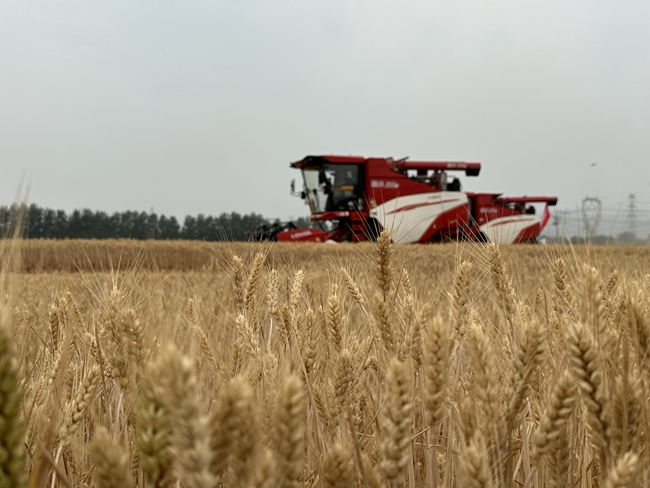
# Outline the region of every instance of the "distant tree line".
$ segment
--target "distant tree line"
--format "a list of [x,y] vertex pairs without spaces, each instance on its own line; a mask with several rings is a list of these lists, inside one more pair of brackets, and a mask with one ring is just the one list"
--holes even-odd
[[[268,225],[272,222],[261,215],[253,213],[242,215],[236,212],[223,213],[218,216],[208,216],[201,214],[194,216],[186,216],[182,224],[175,217],[135,211],[116,212],[111,214],[101,211],[93,211],[88,209],[76,210],[69,214],[62,210],[53,210],[33,204],[28,206],[22,205],[0,206],[0,238],[11,237],[20,225],[22,237],[27,238],[60,239],[115,239],[122,238],[144,240],[148,239],[169,240],[178,239],[216,241],[248,241],[250,233],[262,225]],[[305,219],[299,219],[299,225],[308,226],[309,222]]]

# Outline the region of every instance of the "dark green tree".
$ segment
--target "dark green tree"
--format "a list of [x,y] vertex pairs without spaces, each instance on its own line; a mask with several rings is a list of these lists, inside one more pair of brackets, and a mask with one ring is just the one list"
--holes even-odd
[[158,239],[160,234],[159,225],[159,219],[157,213],[152,213],[146,216],[146,239]]
[[192,216],[186,216],[183,224],[182,229],[180,234],[182,239],[191,240],[196,240],[198,235],[197,230],[197,219]]
[[162,214],[159,220],[159,224],[160,234],[158,238],[167,240],[176,239],[180,238],[181,229],[176,217],[172,216],[169,218]]
[[176,217],[134,211],[116,212],[110,215],[102,211],[93,211],[89,209],[75,210],[68,216],[65,211],[42,208],[35,204],[28,205],[15,204],[0,207],[0,238],[12,236],[15,228],[22,222],[24,238],[83,239],[108,239],[115,238],[138,239],[180,239],[214,241],[236,240],[246,241],[257,227],[270,223],[263,216],[255,213],[242,215],[236,212],[222,213],[218,217],[202,214],[195,216],[186,216],[181,227]]

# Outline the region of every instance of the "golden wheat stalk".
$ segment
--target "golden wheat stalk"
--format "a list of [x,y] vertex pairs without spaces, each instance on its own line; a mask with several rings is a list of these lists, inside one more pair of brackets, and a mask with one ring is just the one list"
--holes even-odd
[[376,270],[376,276],[383,300],[386,301],[391,293],[392,285],[392,274],[391,257],[393,253],[393,248],[391,242],[391,235],[389,231],[384,229],[377,240],[376,251],[377,255]]
[[514,428],[516,419],[523,407],[524,401],[531,391],[538,369],[542,362],[545,351],[545,327],[541,321],[533,320],[521,329],[517,335],[512,366],[511,383],[511,395],[506,414],[506,426],[510,431]]
[[298,488],[303,470],[304,441],[303,436],[304,428],[305,406],[302,382],[294,375],[290,375],[283,382],[277,396],[274,414],[274,426],[273,439],[275,447],[276,486],[280,488]]
[[604,488],[620,488],[634,486],[634,479],[638,476],[637,467],[638,469],[639,455],[629,452],[623,455],[607,473],[603,485]]
[[406,365],[394,357],[388,366],[385,383],[385,402],[381,419],[382,438],[381,445],[382,458],[380,466],[383,475],[394,485],[409,461],[409,447],[411,440],[411,426],[413,411],[413,400],[411,388],[411,382]]
[[424,398],[426,421],[433,431],[438,423],[443,419],[445,411],[445,399],[448,380],[450,347],[449,330],[442,318],[438,315],[428,324],[424,352],[424,371],[425,383]]
[[244,304],[246,308],[250,310],[250,305],[256,290],[263,264],[265,259],[265,255],[261,253],[256,253],[254,260],[247,284],[245,293]]
[[499,303],[507,321],[512,324],[515,318],[517,309],[516,304],[515,293],[501,253],[498,246],[493,243],[489,243],[488,246],[490,269],[493,283],[498,295]]
[[330,289],[330,294],[328,298],[327,315],[328,336],[332,343],[333,351],[339,353],[343,347],[343,319],[337,285],[332,285]]
[[363,307],[365,305],[365,301],[356,282],[345,268],[341,267],[339,270],[347,288],[349,293],[359,306]]
[[569,364],[577,384],[582,394],[582,399],[587,411],[586,419],[590,429],[590,438],[595,450],[600,453],[601,463],[605,465],[610,445],[611,406],[608,395],[605,375],[601,358],[590,331],[583,324],[577,323],[569,328],[566,339]]
[[547,454],[558,440],[562,429],[566,424],[575,407],[577,399],[577,389],[570,370],[565,370],[555,384],[551,392],[547,401],[547,406],[540,420],[539,426],[533,437],[533,442],[536,449],[534,457]]
[[21,414],[21,405],[22,397],[14,358],[13,345],[10,337],[11,323],[10,315],[5,306],[0,308],[0,481],[2,485],[9,487],[21,487],[25,485],[25,452],[23,442],[24,426]]
[[451,315],[455,332],[458,338],[463,338],[467,332],[469,316],[469,307],[468,307],[470,295],[470,278],[471,264],[464,260],[458,267],[454,280],[454,286],[451,295],[451,300],[452,308]]
[[491,477],[488,458],[486,454],[486,447],[481,436],[477,432],[471,439],[468,445],[462,454],[460,468],[464,485],[471,488],[492,488],[494,484]]
[[93,440],[89,447],[90,457],[95,466],[95,470],[94,475],[98,488],[133,488],[134,484],[129,467],[129,459],[128,455],[103,427],[99,426],[96,430]]
[[63,424],[60,429],[59,434],[62,444],[67,445],[77,429],[79,424],[88,411],[93,400],[99,383],[100,378],[99,367],[93,366],[86,374],[83,382],[72,403],[69,407],[69,411]]
[[156,488],[170,488],[175,482],[171,467],[171,414],[161,397],[161,390],[157,392],[154,384],[155,378],[149,373],[144,379],[139,390],[138,401],[136,409],[136,443],[138,450],[141,468],[148,482]]
[[232,258],[232,267],[233,271],[232,284],[232,292],[235,303],[235,307],[238,312],[243,312],[245,304],[246,292],[246,288],[245,267],[242,259],[238,256],[234,255]]
[[170,448],[177,477],[189,488],[213,488],[216,480],[210,470],[213,454],[210,448],[210,433],[207,420],[203,414],[203,408],[200,403],[199,386],[191,360],[180,353],[173,344],[168,344],[162,353],[155,367],[158,374],[159,387],[162,388],[162,400],[169,411],[173,412],[172,423],[171,444]]
[[328,449],[324,455],[323,464],[323,470],[325,486],[329,488],[348,488],[354,486],[354,473],[350,453],[341,443],[336,443]]
[[258,422],[253,402],[253,393],[250,387],[242,377],[234,377],[225,387],[210,419],[212,434],[210,444],[213,455],[211,470],[216,477],[221,477],[226,470],[228,458],[232,458],[239,483],[245,484],[249,465],[249,460],[255,458],[259,444]]

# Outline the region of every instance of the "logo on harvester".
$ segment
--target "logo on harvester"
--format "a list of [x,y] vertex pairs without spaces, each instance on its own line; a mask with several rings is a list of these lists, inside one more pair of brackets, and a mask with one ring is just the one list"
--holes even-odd
[[499,211],[494,207],[484,206],[481,206],[480,209],[481,212],[486,213],[495,214]]
[[398,189],[399,187],[399,183],[394,181],[380,180],[371,180],[371,188],[379,188],[394,189]]
[[291,239],[298,239],[304,237],[310,236],[312,235],[312,231],[310,230],[305,230],[307,231],[298,232],[291,235]]

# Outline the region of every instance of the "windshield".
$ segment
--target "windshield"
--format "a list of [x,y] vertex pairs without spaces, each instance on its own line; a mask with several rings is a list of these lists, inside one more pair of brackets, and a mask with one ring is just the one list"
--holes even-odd
[[302,168],[305,188],[311,211],[314,214],[330,211],[341,210],[359,210],[363,208],[363,201],[360,165],[356,164],[325,164],[319,167]]

